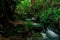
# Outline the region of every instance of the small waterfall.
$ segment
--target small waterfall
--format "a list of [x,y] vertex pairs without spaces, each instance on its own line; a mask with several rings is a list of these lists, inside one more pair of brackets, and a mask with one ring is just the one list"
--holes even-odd
[[54,32],[48,28],[47,28],[46,32],[44,29],[45,32],[41,32],[40,34],[41,34],[44,40],[59,40],[59,35]]
[[51,30],[49,29],[47,29],[46,34],[50,36],[48,37],[58,37],[58,34],[57,34]]
[[43,39],[47,39],[48,38],[46,34],[47,33],[43,33],[42,31],[41,36],[42,34]]

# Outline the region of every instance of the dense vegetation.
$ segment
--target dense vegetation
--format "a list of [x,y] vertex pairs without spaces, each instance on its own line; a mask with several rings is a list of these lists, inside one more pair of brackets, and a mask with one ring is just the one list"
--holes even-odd
[[[2,0],[0,1],[0,10],[1,12],[0,12],[0,23],[3,26],[1,27],[1,31],[3,31],[1,34],[4,36],[8,37],[8,35],[13,36],[13,33],[15,36],[16,34],[19,35],[19,33],[22,33],[23,32],[23,34],[26,34],[27,35],[27,33],[33,31],[37,32],[38,31],[38,32],[41,32],[43,27],[43,26],[47,26],[47,25],[50,26],[51,23],[57,23],[58,24],[57,22],[58,22],[58,19],[60,15],[60,1],[59,0],[50,0],[48,1],[48,0],[35,0],[34,2],[33,0]],[[38,25],[36,26],[35,25],[31,25],[35,23],[38,23]],[[32,21],[31,18],[34,17],[35,18],[35,20],[33,19]],[[60,30],[60,26],[57,28],[58,29]],[[37,29],[36,30],[34,28],[36,27]],[[39,27],[40,29],[38,29]],[[30,19],[30,20],[27,20]],[[4,27],[2,28],[2,27]],[[38,27],[38,28],[37,27]],[[39,30],[39,31],[38,30]],[[4,34],[4,35],[3,34]],[[7,36],[6,36],[7,35]]]

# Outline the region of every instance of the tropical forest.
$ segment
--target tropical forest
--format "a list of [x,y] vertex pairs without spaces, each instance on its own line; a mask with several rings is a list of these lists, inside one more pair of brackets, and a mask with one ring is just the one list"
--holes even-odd
[[0,0],[0,40],[60,40],[60,0]]

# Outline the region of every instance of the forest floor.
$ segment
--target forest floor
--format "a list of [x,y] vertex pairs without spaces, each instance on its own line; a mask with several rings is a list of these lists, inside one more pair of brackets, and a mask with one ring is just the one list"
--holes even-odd
[[43,40],[42,37],[33,37],[35,38],[31,37],[27,37],[27,39],[21,38],[21,37],[19,38],[15,37],[9,38],[5,38],[0,35],[0,40]]

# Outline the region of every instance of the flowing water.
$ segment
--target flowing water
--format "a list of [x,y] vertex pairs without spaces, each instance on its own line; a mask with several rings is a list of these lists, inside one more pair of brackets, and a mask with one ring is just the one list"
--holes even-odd
[[60,39],[59,35],[52,31],[53,30],[47,29],[47,31],[45,32],[41,32],[41,34],[44,40],[60,40]]

